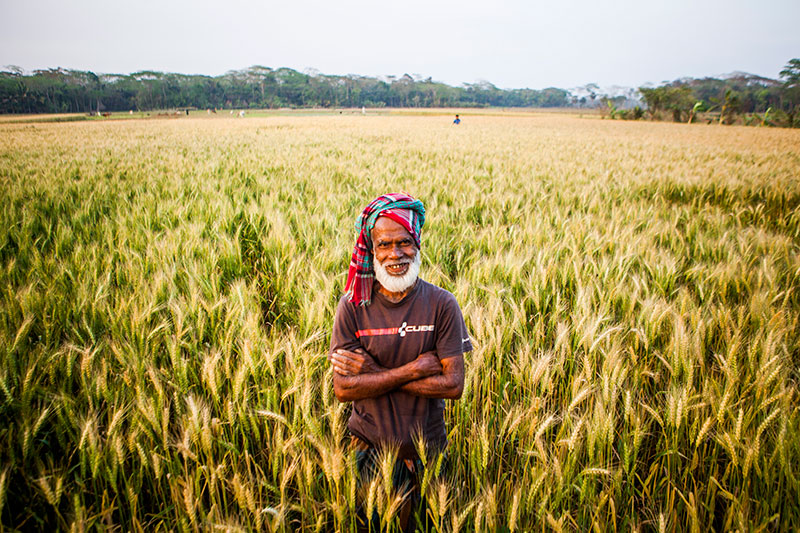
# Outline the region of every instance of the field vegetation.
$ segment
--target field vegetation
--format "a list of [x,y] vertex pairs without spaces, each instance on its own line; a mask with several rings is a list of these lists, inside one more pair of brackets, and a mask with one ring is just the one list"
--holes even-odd
[[404,190],[424,200],[429,214],[423,235],[423,277],[455,293],[474,340],[462,400],[448,403],[449,469],[435,480],[442,458],[427,456],[423,484],[434,531],[793,531],[800,524],[800,131],[581,119],[575,116],[538,114],[527,116],[468,116],[458,128],[441,116],[303,116],[21,124],[0,125],[0,530],[355,531],[355,507],[360,497],[380,513],[383,528],[391,531],[399,500],[386,469],[358,495],[353,455],[344,443],[348,406],[335,401],[326,354],[335,304],[342,292],[354,236],[353,220],[367,202],[382,192]]

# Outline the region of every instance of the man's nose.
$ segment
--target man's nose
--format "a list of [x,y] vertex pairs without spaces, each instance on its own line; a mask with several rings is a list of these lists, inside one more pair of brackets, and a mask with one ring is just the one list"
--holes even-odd
[[393,258],[399,258],[404,256],[405,254],[401,246],[397,245],[393,245],[390,250],[390,257]]

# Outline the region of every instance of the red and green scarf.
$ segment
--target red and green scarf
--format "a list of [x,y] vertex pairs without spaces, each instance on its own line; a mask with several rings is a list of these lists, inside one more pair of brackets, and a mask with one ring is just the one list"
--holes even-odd
[[358,217],[355,224],[358,235],[350,263],[346,285],[346,290],[351,296],[349,301],[362,306],[370,305],[374,276],[373,257],[371,232],[379,216],[386,216],[399,223],[413,236],[416,246],[420,249],[420,240],[421,230],[425,220],[425,209],[422,202],[404,193],[392,193],[380,196],[371,202]]

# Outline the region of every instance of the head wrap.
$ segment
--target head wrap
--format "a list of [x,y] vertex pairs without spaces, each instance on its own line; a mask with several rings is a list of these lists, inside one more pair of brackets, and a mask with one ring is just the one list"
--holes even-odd
[[355,224],[358,235],[350,263],[346,285],[346,292],[350,293],[350,301],[358,305],[369,305],[371,301],[372,288],[374,276],[372,243],[371,232],[379,216],[385,216],[399,223],[411,234],[418,249],[420,248],[420,240],[421,230],[425,220],[425,209],[422,202],[404,193],[393,193],[380,196],[371,202],[358,217]]

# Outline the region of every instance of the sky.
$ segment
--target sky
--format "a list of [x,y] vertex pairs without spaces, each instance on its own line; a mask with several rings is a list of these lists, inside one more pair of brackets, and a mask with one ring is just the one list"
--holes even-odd
[[739,70],[776,79],[788,60],[800,56],[800,0],[605,0],[493,0],[403,0],[270,1],[146,0],[0,0],[0,68],[13,65],[29,70],[60,67],[106,73],[127,73],[146,70],[215,75],[256,65],[318,71],[327,74],[354,74],[374,76],[413,74],[454,85],[486,80],[502,88],[575,87],[595,82],[600,86],[637,86],[688,77],[715,76]]

